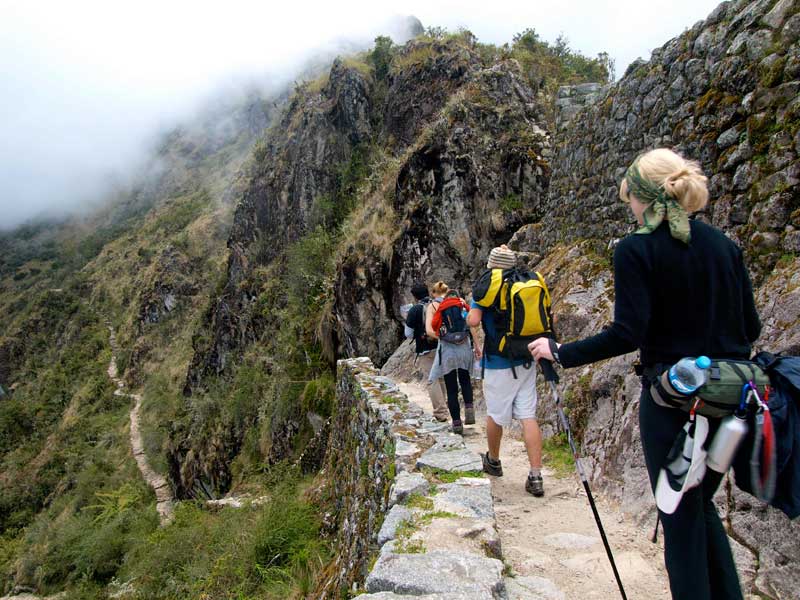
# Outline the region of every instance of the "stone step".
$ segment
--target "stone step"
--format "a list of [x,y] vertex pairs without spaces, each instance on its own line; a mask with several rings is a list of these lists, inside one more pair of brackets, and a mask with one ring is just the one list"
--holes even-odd
[[507,597],[508,600],[564,600],[565,596],[555,583],[546,578],[533,576],[508,578],[505,581]]
[[505,588],[502,575],[503,565],[500,560],[467,554],[439,550],[421,554],[400,554],[382,553],[366,581],[366,590],[371,593],[380,592],[391,592],[416,596],[427,594],[457,593],[470,598],[502,598]]
[[417,461],[417,468],[423,468],[425,467],[449,472],[464,471],[482,471],[482,462],[478,454],[464,448],[442,448],[436,445],[419,457]]
[[380,592],[378,593],[361,595],[357,596],[359,600],[412,600],[491,600],[495,597],[489,592],[483,593],[479,592],[459,593],[458,592],[415,595],[396,594],[392,592]]

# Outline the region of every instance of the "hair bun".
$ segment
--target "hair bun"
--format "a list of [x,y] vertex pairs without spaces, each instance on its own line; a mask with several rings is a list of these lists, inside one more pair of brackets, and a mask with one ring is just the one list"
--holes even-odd
[[[639,170],[642,176],[663,187],[664,191],[690,213],[702,209],[708,201],[707,179],[699,163],[685,158],[668,148],[659,148],[647,152],[640,156],[638,160]],[[620,187],[620,197],[625,200],[626,185],[624,179]]]
[[676,182],[692,174],[688,168],[685,167],[668,176],[665,181]]

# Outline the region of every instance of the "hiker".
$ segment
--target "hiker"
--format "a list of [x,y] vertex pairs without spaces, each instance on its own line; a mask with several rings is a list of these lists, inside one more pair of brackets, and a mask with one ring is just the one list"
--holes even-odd
[[[488,451],[482,455],[484,472],[497,477],[503,475],[500,457],[500,447],[504,428],[511,425],[512,418],[518,419],[522,426],[525,445],[530,465],[525,487],[527,492],[537,497],[544,496],[542,473],[542,437],[536,417],[537,396],[536,385],[536,365],[531,361],[520,358],[510,359],[503,355],[498,346],[504,333],[502,323],[504,317],[497,306],[485,307],[477,303],[473,285],[473,298],[467,322],[470,327],[482,326],[485,338],[483,353],[477,352],[481,359],[481,366],[484,371],[483,388],[487,411],[486,427],[488,446]],[[514,268],[516,264],[516,255],[506,244],[491,250],[486,266],[489,270]]]
[[[628,204],[640,227],[617,245],[614,256],[615,303],[613,324],[598,334],[582,340],[561,345],[549,340],[536,340],[528,346],[535,359],[554,360],[567,369],[639,350],[642,369],[642,390],[639,409],[639,424],[647,471],[655,494],[660,470],[667,464],[668,453],[689,419],[688,412],[655,404],[649,387],[660,374],[682,358],[704,356],[747,360],[761,327],[741,250],[718,229],[697,220],[690,220],[687,214],[702,209],[708,201],[707,179],[698,164],[667,149],[655,149],[639,156],[629,167],[619,189],[620,198]],[[709,469],[699,485],[685,491],[672,515],[659,510],[664,532],[665,561],[674,600],[742,599],[742,595],[728,539],[712,499],[724,475]],[[709,418],[709,441],[719,426],[719,418]]]
[[[408,311],[405,328],[406,337],[414,339],[416,356],[415,363],[419,364],[421,370],[428,376],[432,368],[438,345],[438,340],[428,337],[426,331],[426,323],[428,319],[428,310],[432,316],[435,311],[435,306],[432,302],[426,285],[417,281],[411,288],[411,292],[416,302]],[[440,377],[432,381],[428,381],[428,391],[433,410],[433,415],[438,421],[443,422],[447,421],[449,417],[443,381]]]
[[[471,342],[471,335],[466,325],[466,303],[442,281],[438,281],[431,290],[434,300],[438,305],[435,311],[428,311],[428,318],[426,322],[426,330],[429,337],[438,339],[438,346],[428,381],[434,381],[440,377],[444,379],[447,396],[447,405],[452,422],[452,432],[463,435],[463,424],[475,424],[472,388],[470,373],[473,363],[473,350]],[[465,410],[465,418],[462,423],[458,393],[460,388],[464,400]],[[446,323],[454,324],[448,333]]]

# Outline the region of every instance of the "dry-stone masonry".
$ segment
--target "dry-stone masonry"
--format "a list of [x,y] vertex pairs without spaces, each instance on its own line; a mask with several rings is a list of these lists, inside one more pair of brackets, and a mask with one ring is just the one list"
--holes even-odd
[[601,250],[607,241],[624,234],[632,222],[616,191],[625,167],[641,152],[659,146],[670,146],[701,162],[710,179],[711,202],[704,217],[720,227],[745,248],[758,274],[769,270],[783,254],[800,252],[800,194],[796,193],[800,175],[800,45],[800,11],[797,0],[758,0],[751,2],[722,2],[707,18],[654,51],[650,62],[634,61],[620,81],[611,87],[589,107],[576,115],[573,97],[580,94],[575,88],[563,89],[557,102],[564,105],[561,115],[570,121],[559,133],[548,199],[541,213],[550,226],[540,229],[536,245],[587,238],[602,239]]
[[380,376],[368,358],[339,360],[337,390],[338,415],[332,427],[325,472],[329,487],[325,492],[333,509],[328,516],[329,525],[337,531],[337,556],[319,593],[320,598],[339,598],[341,593],[366,591],[365,599],[424,598],[434,599],[481,598],[507,598],[500,547],[489,480],[482,475],[480,457],[466,448],[462,437],[448,432],[448,425],[434,421],[408,400],[391,379]]

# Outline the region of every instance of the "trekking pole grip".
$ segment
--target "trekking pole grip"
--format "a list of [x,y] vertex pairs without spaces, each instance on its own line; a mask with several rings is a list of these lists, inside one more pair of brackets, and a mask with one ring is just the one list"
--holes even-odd
[[552,361],[543,358],[538,361],[542,371],[544,377],[546,381],[555,383],[559,383],[559,378],[557,374],[553,365]]

